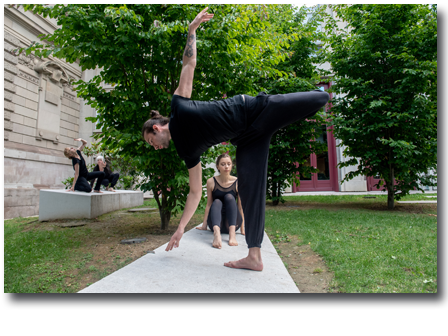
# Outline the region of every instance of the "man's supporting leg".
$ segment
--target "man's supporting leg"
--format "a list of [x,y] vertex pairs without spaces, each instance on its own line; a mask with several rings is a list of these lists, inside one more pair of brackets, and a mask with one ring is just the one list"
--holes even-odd
[[251,141],[248,141],[237,146],[236,163],[238,174],[238,190],[242,205],[245,221],[245,235],[249,250],[249,254],[247,258],[223,264],[226,266],[236,268],[243,268],[261,271],[263,268],[260,249],[264,234],[266,191],[266,180],[270,139],[272,135],[258,135],[254,134]]

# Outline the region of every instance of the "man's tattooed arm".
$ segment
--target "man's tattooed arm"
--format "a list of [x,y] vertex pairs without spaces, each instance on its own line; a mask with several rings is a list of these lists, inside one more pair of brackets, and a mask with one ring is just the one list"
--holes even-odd
[[185,49],[184,56],[191,58],[194,54],[195,56],[196,43],[196,39],[195,34],[189,34],[187,40],[186,48]]

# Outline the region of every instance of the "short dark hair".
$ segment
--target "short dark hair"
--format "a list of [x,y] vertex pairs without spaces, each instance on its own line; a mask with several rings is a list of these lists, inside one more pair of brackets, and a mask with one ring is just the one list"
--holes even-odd
[[163,126],[169,123],[169,118],[162,116],[158,111],[152,110],[151,113],[151,118],[146,121],[143,126],[142,131],[142,137],[144,138],[145,134],[149,132],[155,134],[155,132],[153,128],[153,125],[159,125]]

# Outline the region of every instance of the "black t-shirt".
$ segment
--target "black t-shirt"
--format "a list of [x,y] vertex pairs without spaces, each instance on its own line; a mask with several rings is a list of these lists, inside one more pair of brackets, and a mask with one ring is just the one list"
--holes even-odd
[[171,103],[171,115],[169,125],[170,134],[179,156],[185,161],[188,169],[192,168],[199,163],[201,154],[214,145],[230,140],[238,135],[246,129],[246,122],[245,107],[243,97],[239,95],[224,100],[210,101],[197,101],[182,97],[174,94]]
[[74,169],[75,169],[75,164],[79,164],[79,176],[86,177],[87,177],[88,172],[85,161],[79,150],[77,150],[78,156],[79,154],[80,159],[74,158],[73,156],[72,160],[72,164]]

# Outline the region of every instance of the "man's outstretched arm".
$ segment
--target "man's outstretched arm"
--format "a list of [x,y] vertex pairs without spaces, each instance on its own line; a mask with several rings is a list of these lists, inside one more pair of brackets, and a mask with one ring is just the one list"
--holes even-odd
[[187,98],[191,98],[193,82],[194,72],[196,65],[197,56],[196,45],[196,30],[202,22],[209,21],[215,14],[208,14],[207,11],[208,7],[207,7],[199,13],[190,25],[189,28],[185,50],[183,56],[183,65],[179,82],[179,87],[175,90],[174,94]]
[[187,197],[185,208],[180,221],[178,228],[171,238],[167,246],[166,251],[170,251],[175,247],[177,248],[182,237],[186,226],[191,218],[194,214],[201,199],[202,195],[202,172],[201,161],[194,167],[189,170],[189,179],[190,191]]

